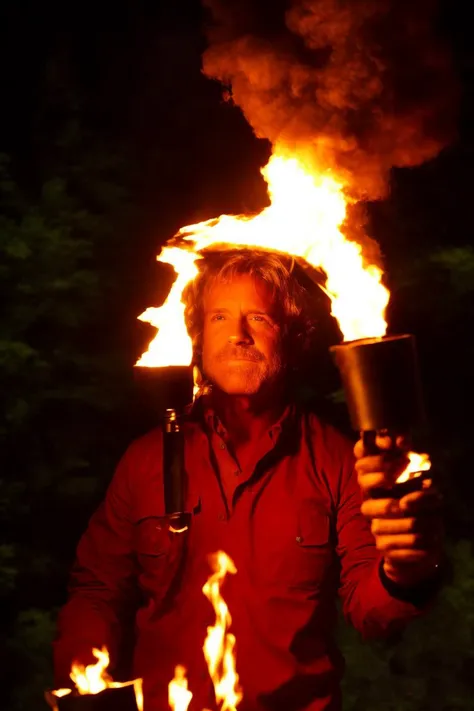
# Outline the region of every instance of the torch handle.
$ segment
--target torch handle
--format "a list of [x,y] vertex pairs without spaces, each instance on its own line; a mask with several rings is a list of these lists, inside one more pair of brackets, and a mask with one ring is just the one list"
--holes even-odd
[[367,456],[378,454],[380,451],[376,444],[376,440],[377,432],[373,430],[368,431],[362,431],[362,440],[364,447],[365,452]]
[[186,482],[184,452],[184,434],[181,427],[181,421],[174,411],[168,409],[163,432],[163,474],[164,494],[165,514],[168,516],[175,516],[184,513],[185,505],[185,492]]

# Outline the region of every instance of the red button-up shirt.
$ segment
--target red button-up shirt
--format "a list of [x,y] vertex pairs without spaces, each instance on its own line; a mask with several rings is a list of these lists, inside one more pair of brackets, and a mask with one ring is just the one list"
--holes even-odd
[[380,579],[379,558],[368,523],[360,512],[361,496],[354,470],[352,443],[313,415],[291,407],[255,444],[253,460],[242,472],[230,450],[226,432],[212,413],[193,416],[185,424],[185,451],[188,480],[188,509],[195,511],[189,531],[171,534],[163,521],[162,444],[159,428],[133,443],[120,463],[102,505],[92,518],[80,543],[72,576],[69,601],[61,612],[55,654],[58,683],[64,684],[72,659],[91,647],[107,645],[114,662],[119,644],[122,621],[139,588],[140,600],[137,613],[134,675],[144,677],[145,711],[166,711],[167,686],[178,663],[188,669],[189,687],[194,695],[191,710],[215,709],[212,686],[201,649],[208,627],[216,618],[201,588],[210,574],[208,555],[222,549],[234,560],[238,573],[227,577],[222,590],[232,616],[232,631],[236,637],[236,664],[244,696],[239,710],[340,710],[339,684],[343,665],[333,639],[338,588],[346,616],[365,637],[387,634],[420,613],[418,608],[391,596]]

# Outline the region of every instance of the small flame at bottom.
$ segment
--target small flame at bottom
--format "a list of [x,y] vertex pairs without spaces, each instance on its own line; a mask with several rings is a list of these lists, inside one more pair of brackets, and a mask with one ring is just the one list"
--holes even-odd
[[396,483],[403,483],[419,476],[424,472],[431,470],[431,462],[428,454],[424,453],[422,454],[413,452],[409,452],[408,455],[409,461],[406,468],[399,476],[396,481]]
[[186,678],[186,671],[185,667],[179,665],[175,667],[175,675],[173,679],[169,684],[168,689],[168,702],[172,711],[187,711],[190,702],[192,698],[192,692],[188,690],[188,682]]

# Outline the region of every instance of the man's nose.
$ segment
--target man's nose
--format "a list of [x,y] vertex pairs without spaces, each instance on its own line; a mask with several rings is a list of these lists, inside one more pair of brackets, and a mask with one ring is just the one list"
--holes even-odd
[[233,328],[229,336],[229,342],[233,345],[248,345],[253,343],[253,339],[250,333],[244,318],[234,321]]

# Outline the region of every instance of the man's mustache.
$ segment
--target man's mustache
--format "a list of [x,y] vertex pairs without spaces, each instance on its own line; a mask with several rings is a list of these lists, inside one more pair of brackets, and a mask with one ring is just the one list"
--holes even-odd
[[231,360],[237,360],[241,359],[256,362],[264,360],[263,355],[257,350],[253,348],[237,347],[228,347],[219,352],[216,358],[220,361]]

